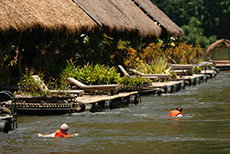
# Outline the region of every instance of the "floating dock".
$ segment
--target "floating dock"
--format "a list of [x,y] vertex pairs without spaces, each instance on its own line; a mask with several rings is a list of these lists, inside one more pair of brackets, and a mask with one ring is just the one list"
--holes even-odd
[[211,78],[215,77],[218,72],[214,70],[208,70],[204,71],[200,71],[202,72],[200,74],[186,75],[178,77],[174,81],[158,82],[153,82],[152,85],[150,85],[140,88],[139,91],[141,93],[152,93],[160,95],[162,93],[171,93],[176,92],[180,90],[185,88],[186,85],[190,86],[194,85],[194,86],[201,83],[206,81],[210,78]]
[[3,132],[7,133],[12,130],[16,128],[17,128],[17,114],[15,106],[13,102],[12,103],[13,94],[10,92],[6,90],[2,91],[0,91],[0,131]]
[[48,96],[44,97],[38,96],[28,96],[16,95],[15,98],[15,102],[14,102],[17,109],[17,113],[20,114],[45,115],[43,114],[61,114],[79,112],[90,111],[94,112],[99,110],[103,110],[107,108],[111,109],[123,106],[126,106],[132,103],[135,104],[139,103],[138,96],[138,92],[134,92],[119,93],[111,96],[109,95],[85,95],[77,97],[73,96]]
[[130,105],[131,104],[135,104],[135,105],[139,103],[139,95],[137,91],[133,91],[135,92],[125,92],[119,93],[115,95],[111,96],[107,95],[93,95],[95,96],[89,95],[85,95],[81,97],[76,98],[77,100],[78,101],[85,105],[85,110],[88,110],[94,112],[99,110],[108,109],[106,108],[112,109]]
[[214,60],[213,62],[216,68],[220,69],[221,70],[230,70],[230,61],[228,60]]
[[[120,92],[116,94],[110,95],[91,95],[86,93],[82,96],[70,95],[62,95],[40,96],[33,96],[15,95],[13,99],[9,101],[4,103],[4,107],[10,107],[13,102],[18,114],[30,114],[34,115],[53,114],[60,114],[80,112],[89,111],[94,112],[101,111],[105,109],[112,109],[130,105],[131,104],[138,104],[141,100],[139,94],[155,94],[159,95],[163,93],[173,93],[185,88],[188,84],[190,86],[198,84],[205,81],[210,78],[215,77],[218,71],[214,70],[204,70],[199,74],[187,75],[179,77],[175,81],[159,82],[154,82],[150,84],[145,84],[140,87],[121,87]],[[5,99],[12,98],[7,92],[2,93],[7,96]],[[3,106],[3,102],[0,102],[0,106]]]

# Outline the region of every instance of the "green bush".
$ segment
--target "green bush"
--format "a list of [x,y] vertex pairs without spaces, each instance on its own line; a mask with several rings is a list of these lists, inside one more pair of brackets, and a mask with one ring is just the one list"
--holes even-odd
[[[31,70],[27,70],[25,74],[23,74],[23,75],[20,79],[19,83],[18,84],[18,89],[17,94],[28,95],[32,95],[34,96],[39,95],[43,95],[42,91],[39,88],[35,83],[33,79],[32,80],[32,75],[34,75],[34,71],[32,68]],[[43,75],[40,74],[41,79],[43,79]]]
[[115,67],[110,67],[100,64],[93,65],[88,63],[87,65],[81,66],[75,66],[75,62],[74,62],[71,60],[67,60],[67,64],[65,70],[64,68],[61,74],[61,79],[65,82],[68,77],[72,77],[78,80],[78,81],[88,85],[92,85],[109,84],[113,84],[118,83],[118,79],[120,75]]
[[124,88],[129,87],[140,87],[144,85],[146,82],[147,84],[153,82],[149,79],[143,78],[139,76],[134,77],[136,78],[131,78],[127,76],[126,76],[119,78],[119,84],[122,85],[120,86]]

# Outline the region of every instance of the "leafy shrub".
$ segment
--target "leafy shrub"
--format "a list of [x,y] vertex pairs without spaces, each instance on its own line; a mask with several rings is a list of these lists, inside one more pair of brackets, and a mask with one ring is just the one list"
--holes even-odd
[[154,60],[154,63],[152,63],[152,69],[153,69],[155,74],[161,74],[165,73],[165,72],[167,68],[167,63],[163,57],[161,57],[159,58]]
[[143,78],[139,76],[134,77],[136,78],[131,78],[127,76],[126,76],[119,78],[119,84],[122,85],[120,86],[124,88],[129,87],[140,87],[144,85],[146,82],[147,84],[153,82],[149,79]]
[[70,77],[76,78],[79,81],[85,84],[90,85],[110,84],[114,84],[118,82],[119,74],[117,71],[118,70],[114,67],[111,67],[111,68],[107,66],[99,64],[94,65],[88,63],[88,64],[81,67],[82,66],[75,66],[75,63],[71,60],[67,60],[67,64],[65,69],[62,70],[61,77],[62,81],[66,81],[67,78]]
[[167,64],[166,60],[162,57],[161,57],[159,58],[158,58],[154,60],[150,63],[149,64],[141,62],[138,63],[140,64],[136,66],[136,69],[146,74],[161,74],[168,73],[167,68]]
[[49,88],[47,89],[53,90],[53,89],[57,90],[61,90],[66,89],[66,86],[64,86],[58,82],[59,80],[52,77],[49,77],[47,83],[44,79],[45,77],[43,73],[39,73],[37,72],[33,69],[27,69],[25,74],[21,77],[19,82],[18,85],[18,89],[17,94],[30,95],[36,96],[38,95],[42,96],[43,95],[50,95],[52,94],[48,91],[41,91],[38,86],[35,82],[32,77],[32,75],[38,75],[43,83]]
[[[28,94],[35,96],[33,95],[43,95],[43,93],[41,91],[35,83],[33,79],[32,78],[32,74],[33,76],[35,71],[32,69],[28,70],[27,69],[25,74],[23,74],[23,75],[20,79],[20,80],[18,84],[18,89],[17,94],[29,95]],[[41,79],[43,79],[43,74],[40,74]]]

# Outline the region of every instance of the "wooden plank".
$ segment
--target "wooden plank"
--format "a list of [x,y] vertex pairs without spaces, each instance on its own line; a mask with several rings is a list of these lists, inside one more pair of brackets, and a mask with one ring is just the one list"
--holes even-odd
[[0,119],[3,120],[10,119],[14,117],[11,115],[7,115],[5,116],[0,116]]
[[183,80],[184,78],[184,80],[197,78],[200,77],[198,78],[203,77],[204,77],[204,74],[195,74],[191,75],[188,75],[180,77],[178,75],[176,80]]
[[201,73],[204,74],[211,74],[215,73],[215,70],[202,70]]
[[184,81],[171,81],[167,82],[154,82],[153,81],[152,86],[149,87],[159,88],[163,88],[165,86],[171,86],[182,83]]
[[106,95],[84,95],[75,99],[78,99],[76,100],[84,104],[94,103],[102,101],[111,100],[118,98],[127,97],[133,94],[137,94],[139,92],[135,91],[133,92],[126,92],[117,94],[112,96]]

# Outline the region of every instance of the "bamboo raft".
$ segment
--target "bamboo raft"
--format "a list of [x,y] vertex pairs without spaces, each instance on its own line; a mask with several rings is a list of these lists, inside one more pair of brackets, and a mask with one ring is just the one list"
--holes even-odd
[[[138,92],[134,91],[134,92],[119,93],[115,95],[85,95],[78,97],[74,95],[65,96],[48,96],[44,97],[40,96],[26,96],[16,95],[14,104],[17,109],[17,113],[20,114],[31,114],[35,115],[50,114],[59,114],[70,113],[79,112],[90,111],[94,112],[100,109],[101,110],[108,108],[112,109],[117,107],[129,105],[131,103],[135,104],[139,103],[138,96]],[[110,103],[109,105],[108,107],[108,103]],[[91,106],[90,110],[89,106]]]

